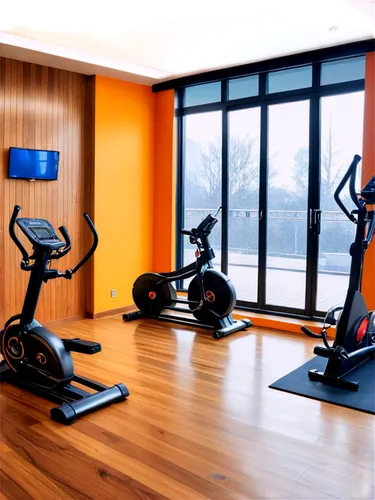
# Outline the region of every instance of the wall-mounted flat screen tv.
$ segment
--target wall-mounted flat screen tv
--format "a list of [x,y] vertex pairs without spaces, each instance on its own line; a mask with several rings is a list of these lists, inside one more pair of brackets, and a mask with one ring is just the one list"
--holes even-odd
[[59,157],[59,151],[28,149],[11,147],[9,150],[8,175],[9,178],[35,180],[57,180],[58,175]]

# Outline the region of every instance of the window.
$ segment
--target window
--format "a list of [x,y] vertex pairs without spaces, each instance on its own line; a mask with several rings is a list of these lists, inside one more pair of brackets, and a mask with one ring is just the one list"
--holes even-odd
[[[221,205],[221,181],[222,177],[221,166],[221,138],[222,120],[221,111],[216,112],[187,115],[184,120],[185,141],[185,149],[184,162],[185,168],[184,191],[184,227],[188,229],[198,226],[201,220],[210,213],[214,214]],[[215,264],[220,268],[220,259],[221,237],[220,224],[217,224],[210,238],[210,242],[216,254]],[[188,236],[184,236],[183,245],[183,266],[194,261],[194,254],[196,247],[191,245]],[[187,287],[186,281],[183,286]]]
[[228,262],[229,266],[228,273],[235,287],[238,299],[251,302],[257,302],[258,284],[258,224],[259,202],[260,146],[260,107],[256,107],[247,109],[229,112],[229,143],[228,160],[229,182],[229,243]]
[[285,70],[269,73],[268,77],[267,86],[267,93],[271,94],[277,92],[288,91],[310,87],[312,86],[312,66],[307,66],[305,67],[296,68]]
[[281,306],[288,306],[298,309],[304,309],[305,304],[307,228],[308,196],[309,182],[309,102],[305,101],[277,104],[269,106],[268,177],[267,263],[266,280],[266,303]]
[[[319,241],[318,284],[317,309],[323,312],[335,304],[340,304],[344,302],[349,281],[350,259],[349,250],[355,236],[355,224],[349,221],[335,202],[333,195],[341,179],[353,158],[354,154],[362,154],[362,136],[364,105],[364,92],[355,92],[355,93],[331,96],[322,98],[321,103],[321,181],[320,186],[321,208],[321,233]],[[349,209],[354,208],[347,189],[343,194],[343,198]],[[360,179],[360,167],[358,171],[358,188],[361,184]]]
[[[185,97],[183,107],[177,112],[181,133],[181,173],[183,177],[179,190],[180,224],[187,228],[196,227],[208,213],[214,213],[222,206],[220,220],[210,237],[216,256],[214,266],[228,276],[236,289],[237,304],[260,312],[322,317],[328,308],[343,301],[348,281],[349,267],[349,247],[356,227],[342,216],[333,199],[333,193],[343,173],[356,153],[361,154],[363,120],[364,60],[363,56],[324,62],[318,62],[257,74],[241,75],[223,80],[223,88],[227,87],[227,96],[222,91],[222,81],[188,87],[182,90]],[[176,260],[183,266],[194,260],[194,250],[187,237],[180,237]],[[321,225],[319,234],[316,214],[321,210]]]
[[221,100],[221,82],[213,82],[215,83],[203,84],[185,88],[185,93],[184,106],[186,107],[199,105],[217,102]]
[[259,76],[255,75],[251,76],[229,80],[228,85],[228,99],[230,100],[243,98],[257,96],[259,92]]
[[355,58],[327,62],[322,64],[321,73],[321,85],[325,85],[338,83],[351,81],[360,80],[365,78],[365,57],[357,57]]

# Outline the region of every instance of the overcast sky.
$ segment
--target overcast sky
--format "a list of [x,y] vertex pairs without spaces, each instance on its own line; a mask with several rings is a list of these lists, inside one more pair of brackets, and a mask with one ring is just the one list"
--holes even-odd
[[[290,177],[293,171],[294,157],[297,151],[302,147],[308,147],[309,127],[309,101],[273,105],[269,107],[269,146],[273,159],[273,164],[280,174],[274,180],[281,185],[291,185]],[[321,99],[322,113],[322,150],[324,150],[324,141],[331,120],[334,134],[333,143],[333,149],[335,153],[334,162],[336,167],[349,165],[354,155],[362,153],[364,92],[355,92],[357,93],[326,97]],[[186,117],[186,137],[198,144],[205,150],[210,141],[216,141],[221,135],[221,112],[213,112],[196,115],[190,115]],[[260,112],[259,108],[254,108],[231,112],[229,116],[230,133],[243,137],[250,132],[259,149]],[[187,165],[188,170],[196,169],[196,165]]]

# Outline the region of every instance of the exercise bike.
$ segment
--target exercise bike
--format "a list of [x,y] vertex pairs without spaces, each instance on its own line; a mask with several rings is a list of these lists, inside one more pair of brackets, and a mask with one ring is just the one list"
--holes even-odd
[[[142,317],[146,317],[206,328],[213,329],[212,336],[217,339],[252,326],[250,319],[234,320],[231,314],[236,304],[236,292],[228,277],[213,268],[214,251],[209,243],[209,236],[217,221],[218,212],[215,216],[209,215],[195,228],[190,230],[182,229],[181,233],[188,236],[191,244],[197,246],[196,261],[187,266],[172,272],[142,274],[135,282],[133,286],[133,299],[139,311],[123,314],[124,321],[130,321]],[[187,299],[179,299],[172,282],[192,278],[189,285]],[[163,314],[164,310],[192,314],[196,319],[169,314]],[[189,307],[176,307],[176,304],[184,304]]]
[[[375,355],[375,311],[369,312],[361,292],[361,286],[364,255],[373,237],[375,229],[375,215],[374,210],[368,210],[367,205],[375,205],[375,175],[361,191],[360,196],[356,194],[355,185],[357,167],[362,158],[356,154],[349,168],[339,185],[334,196],[336,201],[343,212],[356,226],[356,233],[355,240],[350,249],[351,261],[350,280],[345,303],[343,307],[333,307],[327,312],[321,334],[316,334],[304,326],[302,330],[308,337],[323,339],[324,347],[317,345],[314,349],[314,354],[328,359],[324,373],[315,369],[309,370],[309,379],[353,391],[358,391],[359,385],[357,381],[345,378]],[[348,181],[350,196],[357,208],[350,213],[339,196]],[[329,344],[327,337],[327,329],[336,324],[336,335],[333,345]]]
[[[62,424],[70,424],[83,415],[116,402],[124,401],[129,394],[127,387],[120,383],[110,388],[98,382],[74,374],[73,361],[70,352],[77,352],[85,354],[94,354],[102,350],[99,343],[75,339],[61,339],[34,319],[35,312],[42,285],[49,280],[59,278],[71,279],[76,272],[90,259],[98,244],[98,235],[88,213],[83,215],[94,237],[92,247],[74,269],[68,269],[64,272],[49,268],[50,263],[65,256],[71,249],[70,237],[64,225],[59,228],[64,241],[60,240],[51,224],[47,220],[30,218],[17,218],[21,208],[15,205],[9,227],[10,236],[22,254],[21,269],[30,272],[30,278],[21,314],[13,315],[6,323],[4,329],[0,332],[1,350],[4,360],[1,364],[1,382],[8,382],[61,405],[50,410],[51,417]],[[16,235],[15,230],[16,223],[33,246],[33,254],[29,255]],[[75,382],[96,392],[87,392],[71,383]]]

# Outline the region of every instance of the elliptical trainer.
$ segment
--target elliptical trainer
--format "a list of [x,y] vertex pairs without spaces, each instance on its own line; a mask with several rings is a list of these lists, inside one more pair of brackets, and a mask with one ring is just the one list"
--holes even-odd
[[[51,261],[62,258],[72,249],[69,235],[64,225],[59,228],[65,242],[60,240],[51,224],[47,220],[30,218],[17,218],[21,208],[15,205],[9,227],[10,236],[22,254],[21,270],[31,272],[22,312],[10,318],[0,333],[1,343],[1,350],[4,360],[1,364],[1,381],[11,383],[61,405],[50,410],[51,417],[60,423],[71,424],[79,417],[113,403],[125,400],[129,393],[127,388],[121,383],[110,388],[100,383],[74,374],[73,361],[70,352],[77,352],[85,354],[94,354],[102,350],[99,343],[75,339],[61,339],[34,319],[35,311],[43,282],[58,278],[70,279],[90,259],[98,244],[98,235],[88,213],[83,215],[94,237],[92,247],[83,259],[72,270],[68,269],[64,272],[48,268]],[[15,233],[16,223],[33,246],[33,253],[30,257]],[[98,392],[90,393],[72,385],[72,381]]]
[[[142,274],[135,282],[133,286],[133,299],[139,311],[123,314],[124,321],[130,321],[137,318],[146,317],[206,328],[213,329],[212,336],[217,339],[252,326],[250,319],[234,320],[231,314],[236,304],[236,292],[229,278],[222,273],[214,269],[212,261],[216,257],[209,241],[209,236],[218,219],[210,214],[197,227],[190,230],[182,229],[180,233],[189,236],[190,243],[197,246],[196,255],[196,261],[187,266],[172,272]],[[172,282],[193,278],[188,286],[188,299],[179,299]],[[161,314],[165,310],[192,314],[196,319],[169,314]],[[176,307],[177,303],[186,304],[189,308]]]
[[[308,374],[311,381],[318,381],[355,392],[360,388],[357,381],[350,380],[345,377],[373,357],[375,350],[375,311],[369,312],[361,292],[361,286],[364,255],[373,237],[375,229],[375,215],[374,210],[368,210],[367,205],[375,205],[375,175],[371,179],[358,196],[355,189],[357,167],[362,158],[356,154],[353,160],[335,193],[335,200],[344,213],[356,226],[356,233],[355,240],[350,249],[351,265],[349,286],[344,307],[333,307],[328,311],[320,334],[316,334],[304,326],[301,330],[310,337],[323,339],[325,347],[317,346],[313,349],[315,354],[329,359],[324,372],[313,369]],[[350,197],[357,208],[350,213],[341,200],[340,195],[343,189],[349,181]],[[330,346],[327,337],[327,329],[332,325],[336,325],[336,334],[334,344]]]

